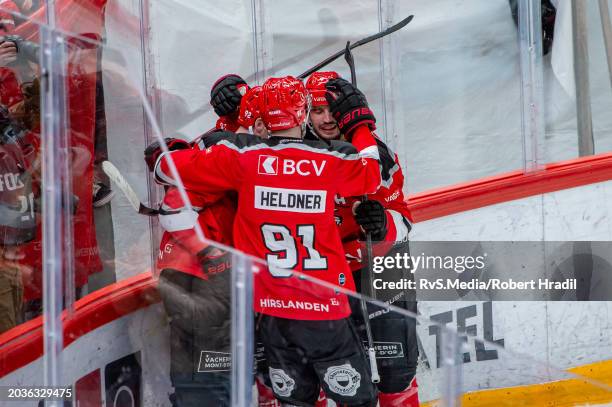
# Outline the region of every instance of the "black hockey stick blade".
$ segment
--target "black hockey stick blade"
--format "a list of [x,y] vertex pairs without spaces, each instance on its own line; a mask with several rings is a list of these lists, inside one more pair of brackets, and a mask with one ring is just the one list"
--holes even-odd
[[132,207],[140,214],[150,216],[154,216],[158,214],[158,210],[148,207],[141,202],[136,193],[114,164],[109,161],[102,161],[102,168],[105,173],[116,185],[122,192]]
[[[380,32],[364,38],[350,45],[351,50],[368,43],[383,37],[399,30],[411,22],[415,15],[411,15],[396,24]],[[298,78],[303,79],[307,77],[314,72],[315,72],[326,66],[340,57],[345,53],[344,48],[319,63],[298,76]]]
[[138,209],[138,213],[143,215],[150,216],[157,216],[159,213],[160,212],[156,209],[146,206],[142,203],[141,202]]

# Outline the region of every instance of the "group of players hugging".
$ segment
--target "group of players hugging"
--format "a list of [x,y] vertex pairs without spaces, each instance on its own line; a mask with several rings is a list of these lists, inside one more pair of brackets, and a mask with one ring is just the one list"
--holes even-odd
[[[255,377],[259,406],[419,406],[415,375],[418,355],[415,319],[369,306],[364,314],[361,303],[331,286],[362,293],[363,273],[370,273],[365,260],[366,233],[372,237],[374,256],[393,255],[408,251],[409,214],[402,190],[404,179],[397,156],[374,133],[376,120],[363,92],[334,72],[314,72],[305,83],[293,77],[270,78],[261,86],[250,87],[240,76],[232,74],[221,77],[211,88],[211,104],[219,117],[216,127],[193,142],[172,138],[164,139],[169,151],[164,153],[158,141],[145,148],[145,159],[157,182],[166,187],[158,221],[164,230],[158,258],[159,289],[171,328],[171,379],[175,391],[170,397],[175,406],[230,406],[230,314],[231,254],[200,240],[194,232],[198,223],[207,238],[266,261],[266,265],[254,269],[254,306],[259,355]],[[379,300],[416,313],[415,293],[397,290],[377,295]],[[368,318],[374,342],[380,381],[374,382],[366,347],[365,314]],[[183,184],[192,206],[186,207],[177,185]],[[172,160],[181,182],[172,176]],[[393,344],[393,352],[381,352],[387,344]],[[207,358],[229,362],[206,364]],[[324,281],[317,283],[300,275]]]

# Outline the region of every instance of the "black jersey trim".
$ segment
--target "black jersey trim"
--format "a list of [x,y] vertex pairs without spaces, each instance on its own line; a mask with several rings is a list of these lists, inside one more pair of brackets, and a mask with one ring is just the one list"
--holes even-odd
[[275,150],[296,149],[307,151],[319,154],[329,155],[346,160],[357,160],[361,158],[356,149],[352,144],[341,141],[334,141],[327,143],[320,140],[311,140],[276,137],[271,137],[267,139],[263,139],[251,134],[237,134],[225,132],[220,132],[212,134],[206,138],[205,146],[222,145],[240,153],[244,153],[252,151],[267,149]]

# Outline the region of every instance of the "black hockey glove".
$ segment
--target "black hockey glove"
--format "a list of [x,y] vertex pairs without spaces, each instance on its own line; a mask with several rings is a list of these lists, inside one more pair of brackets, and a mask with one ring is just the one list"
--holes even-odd
[[371,130],[375,130],[375,124],[376,120],[373,113],[370,109],[365,95],[358,89],[349,82],[341,78],[329,80],[326,85],[327,90],[326,97],[332,114],[338,123],[338,127],[342,133],[350,138],[351,133],[354,129],[363,124],[368,125]]
[[199,251],[196,255],[205,275],[214,275],[228,271],[231,267],[231,253],[224,251],[213,246],[209,246]]
[[[162,152],[162,150],[159,141],[153,141],[144,151],[144,158],[151,173],[154,170],[155,164]],[[191,148],[191,144],[186,141],[180,139],[170,138],[165,138],[164,141],[168,147],[169,151],[173,151],[178,150],[187,149]]]
[[221,117],[229,115],[238,111],[241,99],[248,89],[247,83],[239,75],[231,74],[222,77],[214,84],[211,90],[211,99],[210,103],[214,109],[216,114]]
[[368,200],[360,203],[355,209],[355,220],[365,231],[371,233],[372,240],[377,241],[382,241],[387,233],[387,219],[385,210],[381,203],[375,200]]

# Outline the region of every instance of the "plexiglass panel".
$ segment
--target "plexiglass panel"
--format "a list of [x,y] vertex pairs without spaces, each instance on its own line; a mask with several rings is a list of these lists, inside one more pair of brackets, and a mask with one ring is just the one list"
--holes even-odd
[[[523,168],[520,44],[511,1],[475,1],[468,4],[394,1],[316,2],[245,0],[196,4],[166,1],[151,3],[129,0],[81,4],[59,2],[54,10],[4,10],[21,38],[4,37],[0,49],[2,135],[1,222],[2,332],[0,336],[0,388],[52,385],[71,389],[64,398],[78,405],[148,406],[152,405],[277,406],[281,403],[326,406],[342,403],[385,406],[456,405],[484,402],[510,405],[607,403],[612,399],[609,378],[610,302],[508,301],[501,291],[494,301],[465,290],[440,290],[431,294],[422,274],[411,272],[410,248],[417,257],[431,240],[466,239],[471,250],[485,234],[498,261],[509,264],[478,276],[485,281],[510,275],[528,277],[544,269],[544,276],[569,268],[568,257],[577,271],[591,262],[606,271],[605,244],[548,244],[524,261],[525,251],[498,241],[504,233],[529,241],[551,240],[549,235],[605,241],[605,222],[574,214],[572,222],[563,222],[563,191],[434,221],[409,234],[401,203],[385,215],[387,231],[396,230],[389,242],[376,240],[369,256],[365,235],[356,222],[358,197],[326,197],[326,239],[288,210],[281,225],[260,199],[257,209],[269,217],[250,216],[254,193],[240,188],[275,172],[274,157],[252,162],[239,182],[231,181],[235,161],[221,167],[222,176],[207,180],[212,168],[185,165],[177,151],[158,160],[162,152],[185,150],[199,160],[231,142],[231,135],[216,145],[210,134],[199,139],[218,119],[209,103],[212,85],[225,74],[238,73],[252,86],[272,76],[296,75],[346,45],[415,15],[413,22],[392,35],[354,50],[358,87],[364,92],[377,118],[377,133],[397,155],[406,177],[399,190],[415,192]],[[545,161],[576,157],[576,122],[574,103],[548,54],[544,59],[546,127]],[[589,33],[589,64],[596,153],[606,151],[603,45]],[[326,68],[351,78],[342,56]],[[589,282],[603,300],[610,293],[603,279]],[[14,405],[31,405],[45,397],[27,394]],[[337,235],[336,226],[354,225],[355,235]],[[241,227],[236,217],[259,223],[255,231]],[[324,181],[286,188],[324,188]],[[608,184],[583,187],[604,195]],[[591,22],[597,16],[593,0],[586,11]],[[341,185],[356,181],[336,171]],[[164,167],[154,184],[152,169]],[[255,136],[242,137],[260,148]],[[382,282],[402,282],[391,287],[381,288]]]

